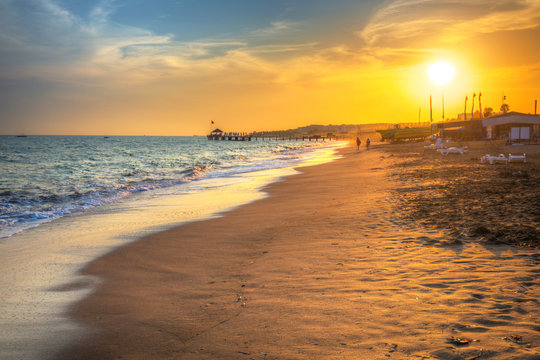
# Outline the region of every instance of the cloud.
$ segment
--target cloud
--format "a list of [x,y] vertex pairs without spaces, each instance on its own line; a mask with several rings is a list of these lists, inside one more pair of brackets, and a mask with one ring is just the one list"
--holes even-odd
[[113,1],[109,0],[102,0],[98,5],[92,9],[89,16],[90,20],[90,23],[97,25],[100,24],[106,24],[109,20],[110,16],[119,8]]
[[[87,18],[81,18],[66,10],[53,0],[38,0],[33,2],[0,0],[0,49],[2,67],[0,74],[4,79],[31,78],[57,82],[67,81],[116,82],[150,81],[163,75],[179,77],[211,76],[224,71],[238,71],[242,69],[252,73],[258,67],[263,75],[272,70],[272,65],[260,58],[269,54],[290,53],[312,47],[313,43],[305,44],[271,43],[276,36],[286,37],[287,32],[295,31],[300,24],[286,21],[272,22],[269,27],[255,30],[237,38],[225,39],[203,39],[187,42],[177,41],[172,34],[157,34],[142,28],[129,26],[112,21],[112,16],[121,7],[113,0],[102,0],[89,13]],[[277,66],[275,72],[280,72]]]
[[15,1],[0,0],[0,47],[2,54],[0,76],[7,78],[33,78],[45,81],[91,83],[102,86],[125,86],[125,84],[160,81],[164,79],[202,79],[210,81],[257,82],[310,85],[334,79],[347,79],[347,74],[356,79],[383,68],[414,63],[420,59],[444,53],[445,43],[454,43],[473,34],[535,28],[539,23],[536,14],[540,14],[540,0],[476,0],[398,0],[385,3],[358,34],[365,42],[358,44],[342,44],[338,36],[324,45],[306,31],[313,23],[289,21],[275,21],[264,27],[229,38],[208,38],[195,41],[178,41],[173,34],[157,34],[149,30],[114,22],[114,15],[121,7],[115,0],[102,0],[83,17],[74,15],[53,0],[38,0],[31,2],[32,6],[19,6],[27,0]]
[[42,0],[26,4],[26,2],[4,1],[0,2],[0,15],[1,37],[2,45],[8,45],[7,49],[2,48],[0,51],[5,52],[16,50],[24,51],[32,47],[44,49],[49,46],[61,45],[67,40],[60,30],[72,30],[76,21],[76,19],[50,2]]
[[390,3],[378,11],[371,20],[358,34],[370,47],[382,47],[389,46],[406,41],[435,40],[439,43],[444,42],[450,42],[454,43],[476,34],[529,29],[540,27],[540,0],[479,0],[475,1],[465,0],[398,0]]
[[[15,80],[29,79],[54,84],[72,84],[122,89],[131,84],[196,81],[237,84],[255,83],[262,84],[291,84],[297,82],[305,84],[325,78],[339,57],[351,56],[335,49],[320,49],[317,42],[305,41],[287,35],[301,33],[302,23],[286,21],[271,22],[269,26],[240,35],[234,38],[210,38],[193,41],[179,41],[171,34],[160,35],[142,28],[124,25],[111,20],[119,8],[114,1],[102,1],[90,11],[87,18],[78,17],[60,6],[53,0],[40,0],[35,2],[30,15],[27,8],[17,6],[15,1],[0,3],[4,10],[0,16],[0,34],[8,34],[7,38],[0,36],[0,47],[4,55],[1,61],[0,78]],[[2,46],[11,43],[10,48]]]
[[288,33],[292,30],[296,30],[301,23],[300,22],[280,21],[270,22],[270,27],[259,29],[252,31],[250,35],[253,36],[273,36],[277,34]]
[[113,10],[109,2],[103,2],[93,11],[88,20],[77,17],[51,0],[41,0],[30,2],[24,1],[3,1],[0,5],[0,45],[2,60],[1,76],[9,78],[14,77],[41,78],[53,75],[60,79],[82,64],[105,64],[124,57],[123,51],[132,46],[164,44],[170,37],[166,36],[156,36],[147,31],[111,23],[107,18]]

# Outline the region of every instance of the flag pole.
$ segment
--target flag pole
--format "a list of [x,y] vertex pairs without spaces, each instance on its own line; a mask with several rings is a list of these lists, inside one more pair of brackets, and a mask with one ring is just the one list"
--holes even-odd
[[475,119],[474,118],[474,100],[476,96],[476,93],[473,93],[472,105],[471,112],[471,120]]
[[464,115],[464,121],[466,121],[467,107],[467,103],[468,97],[466,94],[465,100]]
[[444,95],[442,95],[442,119],[444,122],[444,116],[445,118],[444,113]]
[[484,118],[483,117],[483,112],[481,104],[481,98],[482,94],[480,90],[479,95],[479,101],[480,119]]
[[430,95],[430,126],[431,136],[433,136],[433,132],[432,123],[433,119],[432,114],[432,95]]

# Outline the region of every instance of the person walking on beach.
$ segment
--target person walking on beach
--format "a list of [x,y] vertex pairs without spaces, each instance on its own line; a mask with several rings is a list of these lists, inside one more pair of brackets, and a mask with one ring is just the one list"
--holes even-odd
[[361,144],[361,139],[360,141],[359,137],[356,137],[357,151],[359,151],[359,148]]
[[370,145],[370,141],[369,137],[366,141],[366,148],[369,149]]

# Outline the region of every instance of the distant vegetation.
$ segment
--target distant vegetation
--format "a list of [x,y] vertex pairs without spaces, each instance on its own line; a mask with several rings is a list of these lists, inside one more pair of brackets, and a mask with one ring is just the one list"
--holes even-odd
[[282,137],[323,136],[330,136],[344,139],[357,136],[358,134],[373,133],[380,129],[386,129],[395,125],[388,123],[378,123],[376,124],[365,124],[353,125],[349,124],[335,125],[311,125],[294,129],[270,131],[259,131],[251,133],[252,136]]

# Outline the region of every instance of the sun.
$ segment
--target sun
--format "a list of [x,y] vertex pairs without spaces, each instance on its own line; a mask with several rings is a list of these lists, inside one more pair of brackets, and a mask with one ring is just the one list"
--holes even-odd
[[455,68],[447,62],[439,61],[430,65],[428,69],[428,74],[431,80],[438,85],[442,85],[446,84],[451,81],[455,74]]

